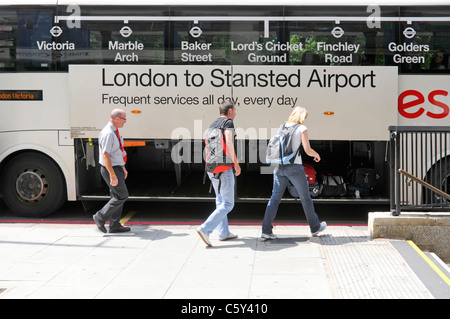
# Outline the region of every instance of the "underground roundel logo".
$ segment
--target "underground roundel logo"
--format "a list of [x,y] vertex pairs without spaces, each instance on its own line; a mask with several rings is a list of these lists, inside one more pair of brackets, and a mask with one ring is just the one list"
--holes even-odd
[[344,30],[340,27],[336,27],[331,31],[332,35],[336,38],[339,38],[343,36],[344,34]]
[[120,33],[123,37],[128,38],[130,35],[131,37],[132,32],[131,28],[127,26],[124,26],[120,31]]
[[197,38],[202,34],[202,30],[198,27],[196,26],[192,28],[191,29],[189,32],[192,37]]
[[58,26],[54,26],[50,31],[51,35],[54,37],[59,37],[62,33],[63,32],[61,28]]
[[411,27],[406,28],[403,32],[403,34],[406,38],[410,39],[412,38],[416,35],[416,31]]

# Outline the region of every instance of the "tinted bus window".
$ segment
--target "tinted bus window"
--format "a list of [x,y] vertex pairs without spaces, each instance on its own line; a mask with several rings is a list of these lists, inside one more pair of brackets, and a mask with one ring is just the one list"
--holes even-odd
[[402,62],[401,73],[449,73],[450,67],[450,11],[448,7],[407,7],[400,10],[400,17],[418,17],[424,20],[401,21],[400,26],[402,40],[396,50],[396,59]]
[[[166,21],[161,21],[157,19],[168,15],[168,7],[122,7],[118,8],[110,7],[88,7],[80,7],[79,13],[83,18],[78,21],[70,18],[60,22],[62,33],[60,37],[60,42],[68,45],[62,49],[58,62],[61,69],[67,70],[68,64],[161,64],[165,62]],[[61,12],[61,15],[67,16],[69,14]],[[131,18],[125,21],[126,16]],[[156,17],[153,21],[152,17]]]
[[[173,46],[174,50],[173,63],[186,64],[222,64],[243,65],[286,64],[287,58],[283,51],[279,49],[282,38],[282,21],[273,21],[265,23],[264,17],[282,17],[283,12],[281,7],[243,7],[238,8],[218,7],[204,7],[200,8],[184,7],[172,7],[171,14],[175,20],[173,24]],[[186,18],[186,21],[177,21],[177,18]],[[213,17],[210,21],[204,17]]]
[[27,7],[0,7],[0,71],[19,71],[36,70],[47,71],[52,69],[52,56],[53,52],[49,48],[53,45],[52,38],[50,31],[52,27],[54,12],[53,10],[40,7],[33,8]]
[[396,22],[375,20],[379,17],[383,16],[392,17],[396,15],[396,10],[392,8],[385,9],[377,7],[373,9],[366,7],[317,8],[312,7],[304,8],[290,7],[286,9],[289,37],[291,43],[299,43],[302,50],[290,51],[290,64],[317,65],[392,65],[391,56],[385,49],[385,42],[389,40],[397,41]]

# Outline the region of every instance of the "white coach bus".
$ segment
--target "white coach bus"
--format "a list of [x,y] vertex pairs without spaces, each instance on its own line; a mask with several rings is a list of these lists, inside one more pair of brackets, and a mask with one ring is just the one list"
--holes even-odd
[[[131,1],[99,0],[49,0],[31,1],[1,0],[0,10],[0,194],[10,209],[23,216],[44,216],[56,210],[67,200],[93,201],[108,199],[108,190],[99,173],[97,136],[114,108],[125,108],[128,122],[122,130],[127,146],[130,200],[155,201],[159,200],[198,201],[214,199],[208,183],[204,183],[203,136],[210,123],[218,116],[218,104],[225,99],[232,99],[237,105],[236,129],[237,147],[243,173],[237,179],[236,201],[268,201],[272,187],[272,175],[264,160],[267,142],[296,105],[305,106],[309,111],[308,123],[313,147],[321,154],[322,161],[314,167],[318,177],[332,174],[349,179],[349,172],[361,168],[376,171],[376,182],[367,193],[356,196],[352,193],[338,197],[314,197],[317,203],[389,203],[388,127],[392,125],[449,126],[450,54],[450,5],[445,1],[374,1],[231,0],[218,4],[200,0]],[[297,201],[286,193],[286,201]]]

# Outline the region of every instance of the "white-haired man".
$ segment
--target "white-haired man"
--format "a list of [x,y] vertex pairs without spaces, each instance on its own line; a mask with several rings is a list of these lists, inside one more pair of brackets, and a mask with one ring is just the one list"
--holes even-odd
[[105,222],[109,221],[109,233],[125,232],[130,231],[130,227],[125,227],[120,224],[123,206],[129,195],[125,180],[128,174],[125,166],[127,158],[125,150],[123,146],[123,139],[120,135],[118,129],[122,128],[126,121],[126,112],[121,109],[114,109],[111,113],[110,120],[100,133],[98,141],[99,145],[99,161],[101,165],[100,169],[102,177],[109,187],[111,198],[105,206],[92,216],[99,230],[106,233]]

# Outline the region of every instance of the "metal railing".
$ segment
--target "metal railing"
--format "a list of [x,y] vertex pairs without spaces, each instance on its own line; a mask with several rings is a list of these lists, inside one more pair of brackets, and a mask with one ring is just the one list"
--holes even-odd
[[450,126],[429,127],[397,126],[390,126],[390,152],[391,156],[390,167],[390,205],[392,214],[398,216],[402,209],[422,211],[450,211]]

